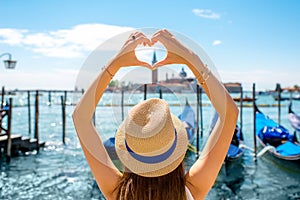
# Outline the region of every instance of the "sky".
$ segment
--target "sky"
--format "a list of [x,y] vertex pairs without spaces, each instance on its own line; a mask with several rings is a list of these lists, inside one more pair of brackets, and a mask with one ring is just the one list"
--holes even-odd
[[149,27],[159,29],[164,28],[175,31],[189,38],[201,46],[213,62],[218,72],[222,82],[241,82],[245,90],[251,90],[253,82],[259,90],[274,89],[277,82],[283,87],[299,85],[300,69],[300,24],[300,1],[296,0],[203,0],[169,1],[154,0],[150,1],[129,1],[113,0],[109,1],[93,0],[25,0],[0,0],[0,55],[7,52],[11,53],[13,59],[18,61],[15,69],[5,69],[3,62],[7,57],[2,55],[0,66],[0,86],[4,86],[8,89],[74,89],[77,77],[85,61],[95,48],[114,36],[134,29]]

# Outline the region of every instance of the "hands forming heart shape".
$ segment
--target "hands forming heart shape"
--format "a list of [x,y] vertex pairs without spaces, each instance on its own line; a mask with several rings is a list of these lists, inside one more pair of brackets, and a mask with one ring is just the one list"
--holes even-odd
[[[210,71],[203,63],[201,59],[191,50],[185,46],[180,42],[168,31],[164,29],[157,32],[149,39],[144,34],[140,32],[136,32],[131,34],[117,55],[113,58],[112,63],[115,63],[114,67],[110,69],[106,69],[111,77],[122,67],[135,66],[141,66],[146,67],[151,70],[154,70],[162,66],[172,64],[186,64],[201,84],[209,77]],[[167,51],[167,56],[162,60],[154,64],[153,66],[146,62],[140,60],[136,57],[135,50],[138,45],[150,46],[150,47],[157,43],[159,42],[163,44]]]
[[[115,59],[117,59],[122,66],[143,66],[153,70],[161,66],[169,64],[186,64],[191,57],[195,54],[182,44],[168,31],[164,29],[157,32],[153,35],[151,39],[147,38],[143,33],[139,32],[132,33],[127,40],[117,55]],[[158,42],[162,43],[167,50],[167,55],[164,60],[162,60],[154,64],[153,66],[146,62],[140,60],[136,57],[135,50],[138,45],[148,46],[151,47]]]

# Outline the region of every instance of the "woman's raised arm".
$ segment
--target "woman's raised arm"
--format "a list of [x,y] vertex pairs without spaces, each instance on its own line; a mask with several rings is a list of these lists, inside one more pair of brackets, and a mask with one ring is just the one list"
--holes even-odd
[[202,62],[200,58],[193,52],[182,44],[170,33],[166,30],[161,30],[152,37],[152,43],[159,41],[166,47],[168,51],[166,59],[154,65],[157,67],[167,64],[186,64],[191,69],[198,81],[202,86],[215,109],[219,116],[219,119],[201,154],[199,159],[195,162],[186,175],[186,183],[192,194],[195,199],[204,199],[207,194],[214,183],[221,167],[229,147],[236,123],[237,120],[238,110],[234,102],[223,85],[210,71]]
[[150,44],[149,40],[141,33],[137,32],[131,35],[117,55],[111,60],[85,92],[81,99],[76,106],[72,116],[75,127],[78,137],[86,158],[94,176],[100,189],[107,199],[114,199],[114,191],[118,182],[122,175],[114,165],[111,160],[95,128],[92,123],[92,117],[98,103],[109,83],[114,75],[121,67],[141,65],[142,66],[150,67],[149,64],[140,61],[136,58],[134,50],[138,44]]

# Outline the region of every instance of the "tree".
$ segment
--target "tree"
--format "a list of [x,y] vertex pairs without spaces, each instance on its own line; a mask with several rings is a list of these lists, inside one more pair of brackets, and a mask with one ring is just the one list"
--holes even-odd
[[116,80],[111,80],[111,81],[108,86],[111,87],[117,87],[118,85],[118,81]]

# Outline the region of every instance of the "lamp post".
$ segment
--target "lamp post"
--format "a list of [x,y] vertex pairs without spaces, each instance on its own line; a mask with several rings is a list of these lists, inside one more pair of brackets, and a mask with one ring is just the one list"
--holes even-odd
[[10,53],[2,53],[4,54],[0,54],[0,58],[7,55],[9,57],[7,58],[9,59],[5,60],[4,61],[5,68],[10,69],[14,69],[16,65],[17,61],[15,60],[10,59],[12,58],[12,57]]

